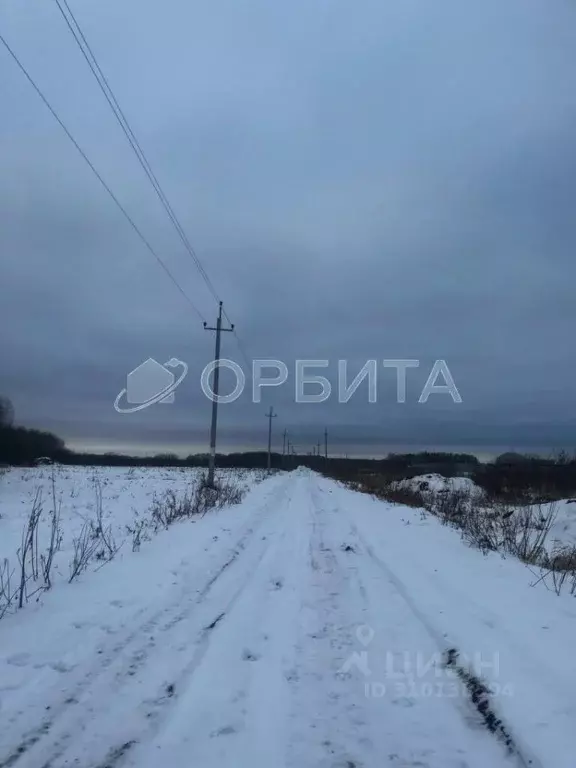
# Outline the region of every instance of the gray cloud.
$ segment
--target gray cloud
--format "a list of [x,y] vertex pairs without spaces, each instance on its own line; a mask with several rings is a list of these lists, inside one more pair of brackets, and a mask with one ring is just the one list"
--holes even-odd
[[[576,23],[571,6],[524,0],[468,6],[449,0],[428,6],[411,2],[316,2],[192,5],[174,0],[161,7],[129,3],[73,7],[163,185],[234,321],[249,356],[283,358],[293,372],[295,358],[330,358],[330,378],[335,384],[337,359],[349,359],[351,373],[370,358],[420,358],[421,368],[408,374],[408,403],[396,405],[393,373],[381,371],[380,403],[371,406],[360,391],[348,404],[295,405],[292,385],[265,392],[260,405],[246,396],[222,410],[221,448],[254,447],[265,439],[264,409],[273,401],[280,414],[276,427],[292,430],[306,444],[327,424],[341,450],[372,453],[387,445],[444,445],[534,447],[572,446],[576,442],[573,344],[576,237],[572,210],[576,192]],[[110,201],[2,49],[0,67],[6,111],[0,124],[0,309],[1,347],[0,389],[13,399],[20,422],[54,429],[74,444],[149,450],[203,450],[210,408],[198,385],[199,373],[212,354],[213,340]],[[214,322],[216,307],[144,178],[54,6],[47,3],[30,14],[22,4],[7,7],[2,30],[88,153],[208,321]],[[190,373],[172,406],[156,406],[133,416],[120,416],[111,406],[129,371],[150,356],[163,362],[174,356],[189,362]],[[465,402],[458,406],[441,398],[419,407],[416,402],[434,359],[446,358]],[[233,338],[225,337],[224,354],[243,362]]]

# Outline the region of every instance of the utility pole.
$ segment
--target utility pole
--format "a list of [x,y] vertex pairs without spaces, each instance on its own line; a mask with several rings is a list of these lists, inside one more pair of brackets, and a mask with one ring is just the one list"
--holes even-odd
[[318,441],[317,446],[317,456],[320,457],[321,444],[320,441]]
[[[288,463],[286,451],[287,443],[287,430],[285,427],[283,434],[283,440],[282,461],[282,465],[283,469],[286,469]],[[288,446],[290,445],[288,440]],[[289,451],[289,447],[288,447],[288,451]]]
[[326,470],[328,466],[328,432],[327,428],[325,428],[324,433],[325,454],[325,458]]
[[269,474],[271,470],[271,450],[272,428],[272,419],[278,415],[274,414],[272,405],[270,409],[266,416],[269,420],[268,439],[268,447],[267,466],[267,470]]
[[233,324],[228,328],[222,328],[222,300],[219,303],[219,312],[217,320],[216,327],[209,327],[204,321],[204,330],[216,331],[215,352],[214,360],[216,364],[213,376],[213,391],[212,414],[210,436],[210,448],[209,461],[208,484],[209,488],[214,486],[214,478],[216,447],[217,417],[219,385],[219,366],[221,343],[221,331],[231,332],[234,328]]

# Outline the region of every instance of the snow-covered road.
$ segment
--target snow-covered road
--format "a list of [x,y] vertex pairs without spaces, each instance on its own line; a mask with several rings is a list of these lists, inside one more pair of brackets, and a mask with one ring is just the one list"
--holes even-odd
[[[572,768],[576,763],[576,691],[573,661],[576,602],[530,587],[525,566],[466,549],[455,533],[412,511],[374,501],[303,469],[262,482],[241,505],[172,527],[141,549],[46,597],[43,605],[4,619],[0,628],[0,768],[136,768],[211,768],[502,768],[506,766]],[[449,649],[456,649],[463,669],[471,665],[492,685],[490,707],[502,720],[491,734],[464,684],[443,663]]]

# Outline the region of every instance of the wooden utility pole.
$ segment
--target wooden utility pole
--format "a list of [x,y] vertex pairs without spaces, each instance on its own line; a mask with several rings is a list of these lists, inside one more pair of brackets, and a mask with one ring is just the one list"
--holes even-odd
[[271,470],[271,449],[272,427],[272,419],[278,415],[274,414],[272,405],[270,409],[266,416],[269,420],[268,439],[268,447],[267,466],[267,470],[269,474]]
[[289,445],[287,429],[284,429],[283,436],[282,462],[282,466],[285,470],[288,464],[287,453],[287,443],[289,447]]
[[222,328],[222,300],[219,303],[219,312],[217,320],[216,327],[210,327],[204,321],[204,330],[216,331],[215,352],[214,360],[216,364],[213,376],[212,419],[211,418],[210,441],[209,467],[208,478],[208,487],[214,487],[214,479],[216,448],[217,419],[219,384],[219,366],[221,343],[221,331],[231,332],[234,328],[233,324],[228,328]]

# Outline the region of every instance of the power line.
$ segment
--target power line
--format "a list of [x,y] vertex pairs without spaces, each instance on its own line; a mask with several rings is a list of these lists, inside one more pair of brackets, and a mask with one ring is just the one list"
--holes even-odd
[[186,249],[195,262],[196,266],[214,299],[219,302],[220,298],[194,249],[188,239],[185,232],[171,206],[135,134],[128,121],[81,28],[69,5],[67,0],[55,0],[57,6],[86,61],[126,137],[176,230]]
[[0,33],[0,41],[35,91],[77,150],[108,194],[112,199],[143,243],[169,277],[176,287],[198,316],[204,323],[204,318],[202,314],[182,288],[170,270],[143,234],[137,225],[88,157],[38,86],[3,36]]
[[[67,0],[54,0],[57,6],[108,103],[114,115],[167,214],[175,228],[177,233],[196,266],[208,289],[219,306],[222,301],[202,263],[170,203],[151,166],[149,161],[111,87]],[[243,358],[250,369],[251,364],[244,347],[236,331],[233,332]],[[228,322],[234,326],[225,310],[223,314]]]
[[235,329],[233,334],[239,349],[244,360],[247,366],[248,371],[248,375],[252,375],[252,365],[241,340]]

